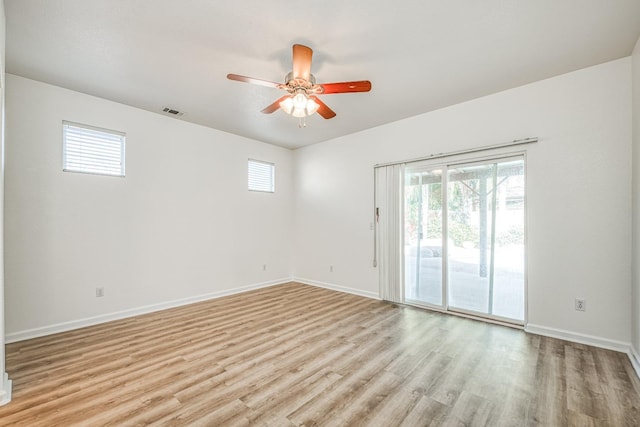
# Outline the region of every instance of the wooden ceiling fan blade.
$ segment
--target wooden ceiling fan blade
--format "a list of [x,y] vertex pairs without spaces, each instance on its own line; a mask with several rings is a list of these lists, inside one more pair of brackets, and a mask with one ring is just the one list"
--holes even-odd
[[321,84],[318,86],[322,87],[322,94],[348,93],[355,92],[367,92],[371,90],[371,82],[367,80],[362,81],[355,81],[347,82],[331,83]]
[[290,95],[285,95],[277,100],[273,103],[261,110],[262,113],[266,114],[270,114],[276,111],[280,108],[280,103],[286,99],[290,97]]
[[298,44],[293,44],[293,78],[295,79],[300,78],[308,81],[310,77],[311,71],[311,65],[313,52],[312,49],[306,46]]
[[244,76],[235,74],[227,74],[227,78],[231,80],[248,83],[258,85],[264,86],[268,87],[281,88],[281,84],[275,82],[259,79]]
[[310,100],[311,99],[316,102],[319,106],[317,113],[321,116],[326,119],[330,119],[336,116],[336,113],[317,97],[315,96],[310,96]]

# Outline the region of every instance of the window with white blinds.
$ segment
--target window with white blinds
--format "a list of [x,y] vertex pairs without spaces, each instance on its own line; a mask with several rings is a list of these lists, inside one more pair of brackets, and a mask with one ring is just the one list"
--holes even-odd
[[251,191],[269,192],[274,193],[274,185],[275,165],[271,163],[249,159],[248,162],[248,189]]
[[69,172],[76,172],[125,177],[125,137],[124,133],[63,121],[63,170]]

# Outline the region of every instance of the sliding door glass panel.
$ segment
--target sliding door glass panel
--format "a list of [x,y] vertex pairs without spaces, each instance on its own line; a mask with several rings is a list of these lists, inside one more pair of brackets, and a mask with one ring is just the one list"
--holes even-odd
[[525,262],[524,222],[525,218],[524,203],[525,196],[524,187],[524,163],[522,160],[500,163],[497,172],[497,196],[495,214],[495,236],[492,315],[524,321],[524,281],[525,273],[524,268]]
[[405,173],[404,216],[404,255],[405,299],[426,305],[443,306],[443,214],[442,171],[438,169],[428,170],[411,169],[407,168]]
[[457,165],[448,170],[448,229],[448,304],[450,308],[520,321],[524,320],[524,163],[521,159],[479,164]]
[[491,201],[493,186],[494,164],[482,165],[460,166],[448,170],[448,225],[449,251],[448,256],[449,276],[449,306],[455,308],[487,314],[489,313],[489,302],[492,219]]

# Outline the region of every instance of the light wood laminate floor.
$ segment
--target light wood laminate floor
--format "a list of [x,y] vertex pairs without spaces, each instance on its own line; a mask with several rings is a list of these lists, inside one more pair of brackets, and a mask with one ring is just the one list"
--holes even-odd
[[458,426],[638,426],[640,422],[640,385],[625,354],[528,334],[517,330],[294,283],[290,283],[13,344],[7,345],[7,370],[14,384],[13,402],[0,408],[0,425],[49,426],[106,426],[161,425],[234,426],[238,425],[417,426],[435,425]]

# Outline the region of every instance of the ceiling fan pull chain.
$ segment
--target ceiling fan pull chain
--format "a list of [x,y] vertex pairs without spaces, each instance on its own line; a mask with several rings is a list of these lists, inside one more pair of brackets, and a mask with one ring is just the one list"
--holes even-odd
[[305,117],[300,117],[299,120],[299,128],[305,128],[306,126],[306,122]]

